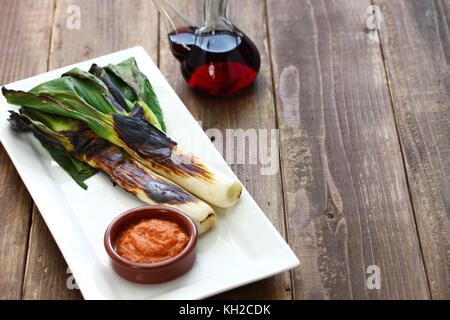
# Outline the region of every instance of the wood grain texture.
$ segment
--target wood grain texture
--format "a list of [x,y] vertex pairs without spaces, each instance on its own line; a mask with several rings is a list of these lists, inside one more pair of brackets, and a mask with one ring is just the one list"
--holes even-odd
[[[139,45],[144,47],[155,61],[157,60],[158,45],[157,41],[158,37],[158,15],[151,2],[147,0],[129,0],[125,1],[105,0],[100,1],[82,0],[57,0],[49,67],[53,69],[92,58]],[[71,6],[78,6],[80,10],[80,29],[71,29],[67,27]]]
[[[1,2],[0,19],[0,37],[2,41],[0,48],[0,84],[4,84],[38,74],[46,71],[53,1],[19,1],[9,0]],[[32,201],[14,167],[1,144],[0,146],[0,268],[1,272],[0,279],[0,299],[19,299],[22,295],[23,274],[27,249],[28,237],[31,214]]]
[[[57,0],[55,8],[49,65],[50,70],[138,45],[142,45],[153,58],[157,58],[157,13],[153,8],[150,1],[144,0],[140,1],[132,0],[123,1]],[[67,265],[57,247],[46,226],[39,215],[38,209],[34,208],[30,237],[29,257],[25,275],[24,298],[35,299],[78,299],[83,298],[78,290],[69,290],[66,285],[66,281],[70,276],[67,272]],[[67,28],[67,20],[72,13],[68,8],[73,5],[80,7],[80,29],[73,29]]]
[[34,207],[32,215],[32,227],[30,233],[30,240],[27,259],[27,265],[24,278],[23,299],[30,300],[40,299],[51,300],[67,300],[82,299],[81,292],[74,287],[70,271],[47,227],[36,207]]
[[432,297],[436,299],[450,299],[450,188],[450,31],[450,1],[415,0],[377,1],[373,2],[380,6],[383,19],[380,30],[381,42],[392,93],[393,105],[406,167],[426,269]]
[[[379,43],[369,38],[365,32],[369,1],[344,1],[304,0],[300,1],[268,0],[269,31],[277,99],[276,103],[280,133],[282,166],[289,241],[303,264],[294,273],[294,298],[299,299],[428,299],[429,295],[423,264],[396,131]],[[380,267],[381,289],[369,289],[366,282],[370,275],[366,273],[371,264]]]
[[[182,79],[177,62],[169,52],[166,33],[158,23],[158,16],[150,0],[103,1],[79,0],[3,0],[0,12],[0,83],[6,83],[91,58],[138,45],[146,49],[194,116],[218,143],[226,138],[226,129],[280,129],[280,138],[275,143],[281,154],[281,174],[261,175],[262,164],[231,164],[232,168],[276,227],[288,240],[302,262],[300,268],[212,297],[228,299],[407,299],[450,299],[449,259],[449,229],[450,89],[449,66],[450,57],[449,14],[450,1],[446,0],[256,0],[230,1],[231,19],[254,40],[262,55],[262,69],[254,85],[237,96],[226,98],[208,97],[191,90]],[[0,144],[0,299],[82,299],[79,290],[68,290],[67,265],[7,155]],[[197,24],[202,22],[202,0],[189,1],[169,0]],[[372,3],[381,7],[382,20],[379,32],[369,32],[366,25],[368,6]],[[367,268],[371,265],[380,266],[381,290],[369,289]],[[67,25],[73,4],[81,9],[80,29],[69,29]]]
[[[265,8],[263,1],[247,0],[245,1],[230,1],[229,7],[230,19],[234,23],[249,36],[258,48],[261,55],[261,70],[253,85],[236,96],[228,97],[211,97],[192,90],[186,83],[181,74],[179,62],[170,54],[167,35],[162,22],[160,26],[161,41],[160,48],[160,69],[179,96],[196,119],[202,122],[203,129],[218,142],[214,132],[226,140],[226,129],[233,129],[254,130],[265,129],[270,137],[270,130],[276,128],[276,122],[267,38],[267,30]],[[225,158],[231,160],[230,166],[268,217],[279,231],[284,235],[284,220],[280,177],[278,169],[271,175],[262,175],[261,170],[263,166],[259,160],[256,164],[251,164],[248,157],[245,164],[236,164],[237,158],[231,159],[231,154],[226,152],[226,144],[223,148]],[[213,298],[234,299],[291,299],[290,273],[286,272],[271,278],[219,295]],[[192,21],[198,24],[203,23],[203,1],[192,1],[172,0],[171,3],[188,17]],[[258,133],[258,139],[263,137]],[[272,143],[278,143],[277,139]]]

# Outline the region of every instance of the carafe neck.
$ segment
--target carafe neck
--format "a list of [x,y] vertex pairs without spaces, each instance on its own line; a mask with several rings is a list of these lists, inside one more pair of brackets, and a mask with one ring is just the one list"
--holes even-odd
[[227,31],[233,31],[233,25],[229,21],[227,17],[227,10],[228,0],[204,0],[204,17],[205,21],[204,25],[200,28],[199,32]]

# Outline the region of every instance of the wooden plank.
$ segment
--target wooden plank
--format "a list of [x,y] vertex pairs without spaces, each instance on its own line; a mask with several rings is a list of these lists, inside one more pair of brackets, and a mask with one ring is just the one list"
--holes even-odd
[[[51,54],[49,60],[49,68],[53,69],[105,54],[139,45],[143,46],[153,58],[157,59],[157,13],[153,8],[150,1],[144,0],[123,1],[57,0],[53,29],[53,38],[51,44]],[[79,299],[82,295],[76,290],[69,290],[66,285],[67,280],[70,276],[67,272],[67,266],[54,241],[40,217],[37,209],[35,207],[33,217],[33,223],[31,227],[29,258],[27,266],[24,289],[25,297],[36,299]],[[80,10],[80,29],[76,28],[77,21],[71,19],[77,10],[70,6],[77,6]]]
[[[263,129],[267,130],[270,137],[270,129],[276,128],[276,121],[273,97],[272,82],[267,41],[267,32],[265,8],[262,2],[247,0],[245,1],[230,1],[229,8],[231,20],[253,40],[261,53],[261,70],[253,85],[247,90],[236,96],[219,98],[208,96],[191,90],[182,78],[177,60],[171,55],[168,44],[167,33],[164,29],[162,20],[160,24],[160,68],[179,96],[196,119],[202,122],[202,127],[213,137],[214,132],[226,140],[226,129],[256,130]],[[271,175],[262,175],[260,170],[263,166],[259,161],[255,164],[250,164],[248,160],[245,164],[231,164],[232,168],[268,217],[280,232],[284,235],[284,220],[280,177],[278,169]],[[230,291],[215,297],[225,299],[249,299],[253,298],[268,299],[291,299],[290,273],[286,272],[271,278]],[[172,4],[187,16],[190,20],[201,24],[203,20],[203,1],[194,1],[170,0]],[[231,159],[231,154],[226,152],[226,146],[222,145],[225,158]]]
[[[56,68],[81,61],[139,45],[144,47],[156,62],[157,56],[158,44],[157,26],[158,22],[157,13],[150,1],[140,0],[117,1],[111,0],[100,1],[80,0],[72,1],[66,0],[58,0],[54,26],[54,35],[51,48],[50,69]],[[80,9],[79,30],[76,21],[72,19],[76,6]]]
[[450,198],[449,194],[450,176],[450,80],[449,75],[450,53],[450,35],[449,30],[450,16],[450,1],[415,0],[411,1],[378,1],[373,2],[381,7],[382,21],[380,30],[382,47],[392,94],[393,105],[406,167],[427,274],[432,297],[436,299],[450,299],[450,238],[449,234]]
[[[280,132],[282,167],[289,240],[303,264],[294,273],[294,295],[296,299],[322,298],[337,299],[425,299],[429,296],[410,199],[395,126],[379,43],[365,33],[369,1],[354,0],[308,1],[268,0],[269,31],[277,98],[276,103]],[[381,289],[376,289],[374,270],[379,270]]]
[[[2,7],[0,11],[0,37],[2,41],[0,48],[0,85],[25,78],[45,71],[47,66],[48,48],[50,33],[50,24],[53,7],[53,1],[35,1],[31,0],[21,1],[8,0],[1,3]],[[0,283],[0,299],[19,299],[22,294],[23,275],[31,216],[32,201],[14,167],[1,144],[0,146],[0,268],[1,272]]]
[[82,299],[81,293],[74,285],[73,278],[59,250],[37,208],[33,207],[32,226],[30,233],[30,239],[25,276],[25,282],[23,294],[23,299],[67,300]]

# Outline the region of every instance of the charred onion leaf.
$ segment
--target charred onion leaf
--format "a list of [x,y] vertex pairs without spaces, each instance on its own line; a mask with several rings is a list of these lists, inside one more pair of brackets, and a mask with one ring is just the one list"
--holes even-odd
[[[42,83],[29,91],[32,93],[47,96],[53,98],[62,103],[66,103],[75,99],[80,100],[101,112],[105,114],[116,112],[121,112],[124,110],[117,110],[111,101],[107,99],[109,92],[105,85],[103,88],[93,81],[69,76],[63,76],[63,77]],[[76,70],[72,70],[73,74],[75,74]]]
[[33,127],[29,121],[27,122],[25,118],[20,116],[17,112],[10,111],[10,116],[9,120],[14,130],[23,132],[26,131],[32,131],[43,147],[48,151],[51,156],[73,179],[79,186],[86,190],[89,187],[83,182],[98,172],[96,170],[86,163],[78,160],[72,157],[62,150],[63,146],[60,144],[56,144],[59,147],[55,147],[55,142],[45,136]]
[[[168,157],[171,153],[171,148],[176,144],[160,130],[143,118],[144,111],[139,103],[136,103],[132,116],[116,113],[104,114],[91,106],[72,92],[56,94],[39,88],[47,87],[56,85],[54,83],[46,86],[42,85],[32,90],[43,93],[44,95],[29,92],[15,91],[3,88],[3,93],[9,103],[25,106],[56,115],[65,116],[85,122],[97,135],[123,148],[131,155],[143,162],[146,162],[139,157]],[[65,78],[61,78],[56,81],[66,84]],[[51,98],[46,97],[46,94],[50,94]]]
[[[51,120],[58,121],[59,117],[48,115],[39,115],[39,111],[28,112],[25,108],[22,115],[10,110],[10,121],[16,130],[25,131],[32,131],[35,136],[52,155],[55,159],[83,188],[88,187],[81,182],[97,172],[88,163],[108,174],[115,183],[120,179],[122,184],[127,183],[129,187],[140,188],[157,203],[175,203],[196,202],[197,199],[166,179],[156,175],[139,165],[120,149],[106,140],[99,138],[88,128],[72,120],[71,130],[54,131],[48,125]],[[42,119],[47,119],[44,123],[34,120],[38,117]]]
[[89,72],[93,74],[98,78],[105,84],[116,101],[125,109],[130,110],[129,106],[126,101],[125,97],[122,94],[122,93],[118,87],[104,69],[100,67],[95,64],[93,64],[90,69]]
[[[161,130],[165,132],[165,127],[162,116],[162,111],[159,117],[156,116],[155,112],[161,112],[159,104],[153,108],[148,105],[148,100],[154,105],[154,101],[146,99],[146,95],[144,91],[142,91],[144,94],[139,95],[134,92],[139,92],[141,91],[136,91],[133,84],[129,85],[118,75],[120,71],[125,75],[126,73],[124,68],[118,65],[117,66],[111,65],[111,68],[115,69],[116,74],[110,69],[98,67],[95,63],[90,68],[89,72],[96,76],[97,78],[102,80],[104,84],[108,87],[109,91],[115,96],[117,101],[122,101],[127,106],[128,110],[132,110],[137,102],[143,110],[143,114],[146,120]],[[126,66],[131,72],[131,67]]]
[[[88,103],[94,106],[100,105],[101,107],[105,102],[109,102],[114,108],[114,112],[123,112],[128,109],[124,99],[119,97],[120,102],[118,102],[116,98],[110,91],[108,86],[100,79],[88,72],[83,71],[77,68],[75,68],[62,75],[63,77],[68,76],[70,80],[74,83],[74,87],[79,95],[83,97]],[[106,111],[103,113],[108,113],[109,108],[105,107],[99,111]]]
[[124,116],[120,114],[113,114],[114,123],[114,127],[120,138],[131,148],[144,158],[149,157],[160,157],[165,158],[170,157],[172,149],[176,144],[161,131],[152,125],[143,118],[142,107],[141,109],[137,103],[131,114],[133,116]]
[[128,115],[129,117],[136,118],[138,117],[143,120],[148,122],[154,126],[161,130],[161,126],[159,125],[159,121],[153,113],[143,101],[139,100],[134,105],[132,110]]
[[[62,83],[65,89],[64,85],[71,86],[64,77],[49,82],[57,82],[51,84],[45,83],[33,89],[34,92],[28,92],[9,90],[3,87],[2,92],[6,98],[8,103],[31,108],[51,114],[79,120],[84,122],[97,134],[101,137],[107,139],[116,144],[121,144],[116,134],[114,133],[112,116],[104,114],[91,106],[75,93],[68,89],[49,91],[49,87],[54,87],[58,83]],[[41,94],[35,92],[42,92]]]
[[84,128],[76,131],[62,132],[60,133],[69,139],[73,146],[73,150],[71,154],[78,158],[83,159],[108,174],[113,181],[124,187],[127,191],[140,190],[144,192],[155,202],[161,204],[179,204],[198,201],[196,198],[186,192],[178,186],[166,179],[158,176],[139,164],[118,147],[103,139],[98,138],[90,129]]
[[[166,130],[165,124],[163,118],[163,114],[158,99],[148,79],[138,68],[135,58],[133,57],[115,65],[111,64],[104,68],[110,74],[112,74],[118,78],[131,89],[138,100],[142,100],[151,110],[158,120],[162,130],[165,132]],[[122,85],[119,89],[124,87]]]
[[89,188],[84,182],[86,180],[97,173],[97,170],[93,168],[87,164],[76,159],[70,156],[49,144],[43,141],[40,141],[42,145],[50,154],[55,161],[68,173],[79,186],[86,190]]

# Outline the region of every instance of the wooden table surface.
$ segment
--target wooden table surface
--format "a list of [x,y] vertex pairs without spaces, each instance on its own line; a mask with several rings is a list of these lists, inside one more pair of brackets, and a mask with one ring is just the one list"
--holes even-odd
[[[449,259],[450,93],[450,0],[230,0],[230,18],[254,40],[261,53],[262,63],[260,74],[252,87],[239,95],[220,99],[202,95],[189,89],[180,75],[178,62],[171,56],[161,21],[150,0],[19,0],[0,0],[0,83],[4,84],[84,60],[138,45],[146,49],[195,118],[202,121],[203,128],[232,129],[280,129],[276,149],[279,155],[279,169],[274,175],[261,175],[262,164],[232,164],[232,168],[275,226],[288,242],[301,261],[301,267],[222,294],[214,298],[251,299],[450,299]],[[0,144],[0,299],[82,299],[80,292],[75,289],[65,261],[4,149]],[[170,0],[195,22],[202,21],[202,1]],[[81,8],[80,29],[69,28],[71,20],[73,4]],[[379,28],[372,28],[371,4],[380,9]],[[380,288],[373,288],[375,271],[379,270]]]

